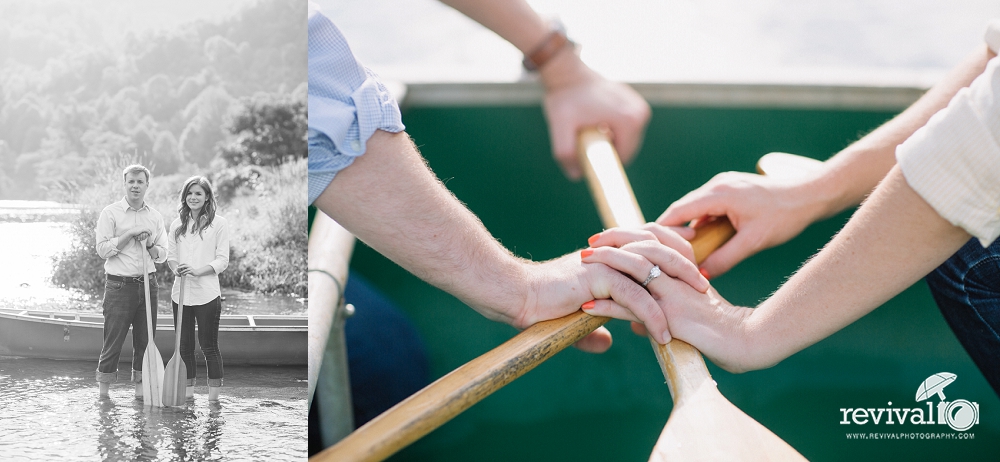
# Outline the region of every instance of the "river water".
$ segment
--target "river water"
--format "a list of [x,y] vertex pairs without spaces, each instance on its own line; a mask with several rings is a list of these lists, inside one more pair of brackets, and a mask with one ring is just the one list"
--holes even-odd
[[[134,396],[134,386],[126,380],[129,363],[120,364],[121,379],[110,388],[110,399],[99,399],[94,376],[97,352],[94,361],[62,361],[28,358],[0,357],[0,460],[135,460],[139,461],[182,460],[301,460],[307,457],[307,367],[226,367],[224,387],[218,403],[208,403],[204,367],[201,363],[194,399],[177,408],[146,408]],[[0,307],[69,311],[100,312],[101,296],[52,286],[50,280],[53,256],[70,247],[69,224],[61,220],[66,214],[50,203],[18,203],[0,200]],[[224,290],[223,314],[305,314],[305,299],[268,296]],[[168,304],[161,302],[157,312],[170,314]],[[168,300],[166,289],[160,293],[160,300]],[[40,208],[24,212],[33,205]]]

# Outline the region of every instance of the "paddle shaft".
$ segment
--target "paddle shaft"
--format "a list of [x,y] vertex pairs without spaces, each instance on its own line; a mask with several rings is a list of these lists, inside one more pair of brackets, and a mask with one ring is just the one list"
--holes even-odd
[[[620,161],[605,133],[595,129],[582,131],[579,138],[579,158],[589,187],[605,227],[639,228],[646,223]],[[683,394],[711,377],[700,354],[695,348],[676,338],[666,345],[659,344],[650,337],[651,343],[674,400],[680,399]],[[736,232],[727,219],[721,218],[701,229],[705,236],[692,242],[696,249],[696,258],[699,262],[713,250],[727,241]]]
[[[310,461],[376,461],[385,459],[448,421],[460,413],[592,332],[611,318],[597,317],[579,311],[564,317],[537,323],[501,345],[447,374],[356,430],[337,444],[311,457]],[[700,261],[732,235],[732,230],[727,221],[719,221],[700,228],[692,242],[697,260]],[[678,343],[677,348],[668,351],[682,355],[683,360],[691,362],[695,357],[705,367],[698,352],[688,345],[688,353]],[[675,359],[667,364],[678,364],[682,359]],[[680,366],[682,371],[688,371],[692,366]],[[634,202],[630,188],[628,196]]]
[[[147,343],[144,354],[144,365],[142,374],[143,386],[143,404],[158,407],[162,407],[161,385],[162,375],[157,372],[162,369],[163,364],[154,341],[155,327],[152,320],[152,308],[150,300],[150,293],[148,281],[149,275],[145,254],[140,253],[143,264],[143,279],[147,329]],[[146,240],[141,240],[142,252],[146,252]]]
[[175,349],[174,354],[179,356],[180,352],[181,336],[180,331],[183,321],[184,300],[185,284],[186,278],[183,276],[179,276],[180,278],[179,298],[178,305],[178,314],[175,329],[176,336],[175,341]]
[[[778,437],[730,403],[718,390],[700,353],[692,346],[676,338],[664,346],[650,339],[658,362],[667,381],[674,403],[670,417],[651,454],[651,461],[698,460],[733,460],[804,461],[803,457]],[[638,227],[645,223],[617,155],[604,133],[597,130],[586,130],[580,136],[580,150],[581,162],[605,226]],[[724,216],[699,226],[699,238],[691,242],[698,262],[734,235],[736,231]]]

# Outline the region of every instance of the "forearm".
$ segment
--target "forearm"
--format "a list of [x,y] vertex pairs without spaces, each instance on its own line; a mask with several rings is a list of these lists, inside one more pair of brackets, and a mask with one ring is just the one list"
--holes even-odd
[[742,324],[743,332],[738,335],[745,340],[746,357],[745,370],[770,366],[790,355],[828,336],[870,312],[923,277],[960,248],[971,237],[965,231],[952,225],[938,215],[906,182],[899,169],[895,168],[837,236],[772,296],[749,315]]
[[206,265],[197,269],[192,272],[197,276],[212,275],[217,274],[215,268],[211,265]]
[[547,23],[523,0],[441,0],[441,2],[448,5],[496,33],[516,47],[523,53],[530,53],[550,32]]
[[806,187],[823,196],[826,205],[823,211],[823,217],[829,217],[849,207],[857,205],[869,194],[895,164],[895,148],[928,122],[931,116],[947,106],[949,102],[961,88],[968,87],[975,78],[982,73],[988,60],[995,56],[985,45],[966,58],[911,106],[891,120],[843,150],[826,162],[822,174],[817,177]]
[[[440,0],[448,5],[496,33],[520,50],[523,54],[530,54],[542,43],[551,32],[551,26],[543,19],[523,0]],[[599,78],[591,69],[584,64],[576,54],[567,47],[558,52],[539,72],[544,85],[549,89],[570,85],[589,79]]]
[[314,203],[317,207],[373,248],[422,279],[455,295],[490,319],[512,323],[525,302],[527,283],[526,265],[495,241],[478,219],[459,202],[434,176],[405,133],[393,134],[379,130],[369,139],[367,151],[350,166],[340,172]]

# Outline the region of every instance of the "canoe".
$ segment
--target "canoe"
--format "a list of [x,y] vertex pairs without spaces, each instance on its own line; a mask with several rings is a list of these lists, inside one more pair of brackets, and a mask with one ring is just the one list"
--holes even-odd
[[[96,362],[103,344],[103,315],[96,313],[86,313],[0,309],[0,356],[12,356],[69,360],[88,360]],[[303,366],[307,364],[307,317],[282,315],[223,315],[220,321],[219,344],[226,365]],[[167,359],[174,353],[174,325],[170,315],[158,315],[155,340],[162,357]],[[131,362],[132,354],[131,331],[124,341],[120,362]],[[200,356],[199,347],[196,342],[195,354]]]
[[[854,324],[767,370],[733,375],[708,364],[723,396],[811,460],[929,459],[942,457],[978,460],[995,458],[995,440],[1000,437],[1000,415],[988,415],[987,409],[1000,409],[1000,401],[952,334],[924,283],[918,283]],[[402,122],[437,176],[466,204],[502,244],[519,256],[536,260],[550,259],[586,247],[588,237],[602,228],[585,184],[567,182],[551,158],[547,128],[538,100],[540,89],[530,84],[423,83],[406,86]],[[647,460],[671,410],[672,401],[647,340],[631,334],[627,322],[611,321],[614,346],[602,356],[567,349],[394,456],[397,461],[452,460],[600,460]],[[895,115],[922,94],[920,88],[719,84],[643,84],[635,86],[654,108],[641,153],[626,169],[645,217],[654,218],[672,202],[723,170],[753,171],[756,161],[767,152],[785,151],[823,160]],[[416,278],[359,242],[350,266],[400,306],[419,331],[428,349],[432,381],[515,336],[516,329],[483,318],[456,299]],[[848,432],[951,432],[909,426],[841,425],[841,408],[915,407],[914,394],[924,380],[941,371],[958,375],[947,398],[974,401],[984,410],[973,440],[847,442]],[[732,303],[752,306],[772,292],[844,224],[850,211],[813,225],[791,242],[753,257],[711,283]]]

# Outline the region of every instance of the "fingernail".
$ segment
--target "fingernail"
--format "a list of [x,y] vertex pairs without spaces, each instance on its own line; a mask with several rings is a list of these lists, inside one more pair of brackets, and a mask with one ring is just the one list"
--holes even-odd
[[593,309],[596,305],[596,300],[592,300],[585,303],[580,307],[585,310]]
[[588,244],[592,246],[598,240],[601,235],[601,233],[597,233],[588,238]]
[[662,337],[664,338],[664,342],[663,344],[665,345],[671,342],[672,338],[672,337],[669,332],[669,330],[665,330],[663,333]]
[[580,255],[581,255],[581,259],[584,259],[588,257],[593,254],[594,250],[589,248],[581,250]]
[[699,268],[699,272],[707,279],[710,280],[711,278],[708,272],[705,268]]

